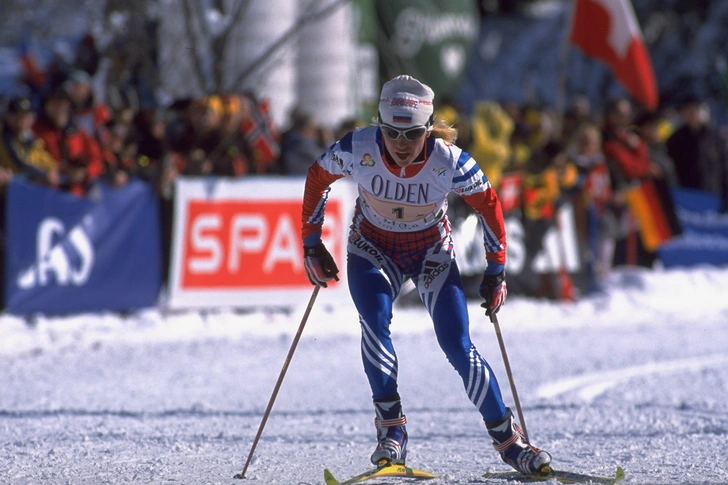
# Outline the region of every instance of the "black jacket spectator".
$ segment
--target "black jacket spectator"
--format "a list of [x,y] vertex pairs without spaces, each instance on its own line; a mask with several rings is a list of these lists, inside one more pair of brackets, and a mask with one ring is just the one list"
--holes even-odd
[[681,113],[684,123],[667,141],[668,153],[674,162],[678,185],[685,188],[701,190],[713,193],[720,198],[722,204],[721,209],[722,213],[728,211],[728,155],[726,151],[726,141],[716,129],[710,125],[707,110],[703,104],[694,99],[690,99],[681,106]]

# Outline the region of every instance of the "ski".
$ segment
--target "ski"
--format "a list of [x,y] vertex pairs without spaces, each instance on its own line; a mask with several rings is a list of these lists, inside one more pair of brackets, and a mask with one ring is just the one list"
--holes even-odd
[[327,468],[324,471],[324,480],[327,485],[348,485],[362,482],[370,479],[386,477],[397,477],[417,480],[421,480],[437,478],[437,476],[431,473],[425,471],[404,466],[405,465],[388,465],[368,470],[358,475],[352,477],[340,483]]
[[549,473],[528,475],[514,471],[496,472],[487,472],[482,476],[487,479],[492,479],[514,481],[525,483],[545,482],[554,479],[561,483],[566,485],[571,484],[586,483],[610,485],[615,484],[623,479],[625,475],[624,470],[618,466],[613,477],[591,475],[551,469]]

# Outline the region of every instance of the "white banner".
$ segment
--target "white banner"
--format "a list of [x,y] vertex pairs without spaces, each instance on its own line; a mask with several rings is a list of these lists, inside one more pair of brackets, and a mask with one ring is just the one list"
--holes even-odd
[[[557,211],[556,215],[560,229],[555,226],[550,227],[543,236],[541,248],[535,255],[529,255],[525,243],[526,238],[534,236],[525,233],[520,214],[516,217],[510,214],[505,215],[507,242],[507,256],[506,273],[511,276],[526,274],[528,278],[533,274],[556,273],[563,267],[568,273],[578,273],[581,269],[581,265],[575,225],[573,204],[564,202]],[[467,276],[482,274],[486,266],[485,251],[483,243],[482,229],[476,215],[472,214],[461,224],[453,228],[453,238],[459,267],[462,274]],[[523,267],[530,258],[533,265],[529,268]]]
[[[167,306],[174,309],[231,307],[236,308],[263,306],[294,307],[307,303],[313,289],[306,276],[303,266],[301,231],[301,213],[305,179],[301,177],[249,177],[239,179],[182,177],[176,182],[175,208]],[[345,179],[333,184],[328,201],[322,239],[338,264],[340,281],[334,282],[319,293],[318,300],[330,303],[350,301],[346,276],[346,243],[356,197],[356,186]]]

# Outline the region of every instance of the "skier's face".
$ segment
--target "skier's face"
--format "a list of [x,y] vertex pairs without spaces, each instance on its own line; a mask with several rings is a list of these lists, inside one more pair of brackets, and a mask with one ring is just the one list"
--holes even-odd
[[404,130],[395,129],[387,125],[381,125],[385,147],[395,163],[402,168],[406,167],[413,162],[422,151],[426,139],[430,136],[430,132],[423,126]]

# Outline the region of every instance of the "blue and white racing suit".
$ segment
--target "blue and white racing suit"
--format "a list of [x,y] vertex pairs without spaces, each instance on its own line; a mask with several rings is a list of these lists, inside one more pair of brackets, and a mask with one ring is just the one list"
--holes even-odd
[[500,204],[495,192],[472,157],[455,145],[431,136],[425,142],[424,159],[403,169],[387,161],[380,130],[374,126],[350,132],[318,158],[311,168],[307,177],[303,211],[303,238],[310,243],[320,237],[329,185],[339,178],[352,177],[358,184],[356,208],[349,234],[347,272],[350,292],[359,315],[362,332],[361,351],[365,371],[375,400],[395,394],[397,390],[398,361],[390,333],[393,303],[406,277],[411,278],[432,319],[438,343],[461,378],[468,396],[486,421],[498,421],[506,412],[495,374],[471,342],[466,300],[453,248],[450,224],[446,215],[448,193],[455,192],[473,206],[480,216],[489,268],[499,270],[505,263],[505,232]]

